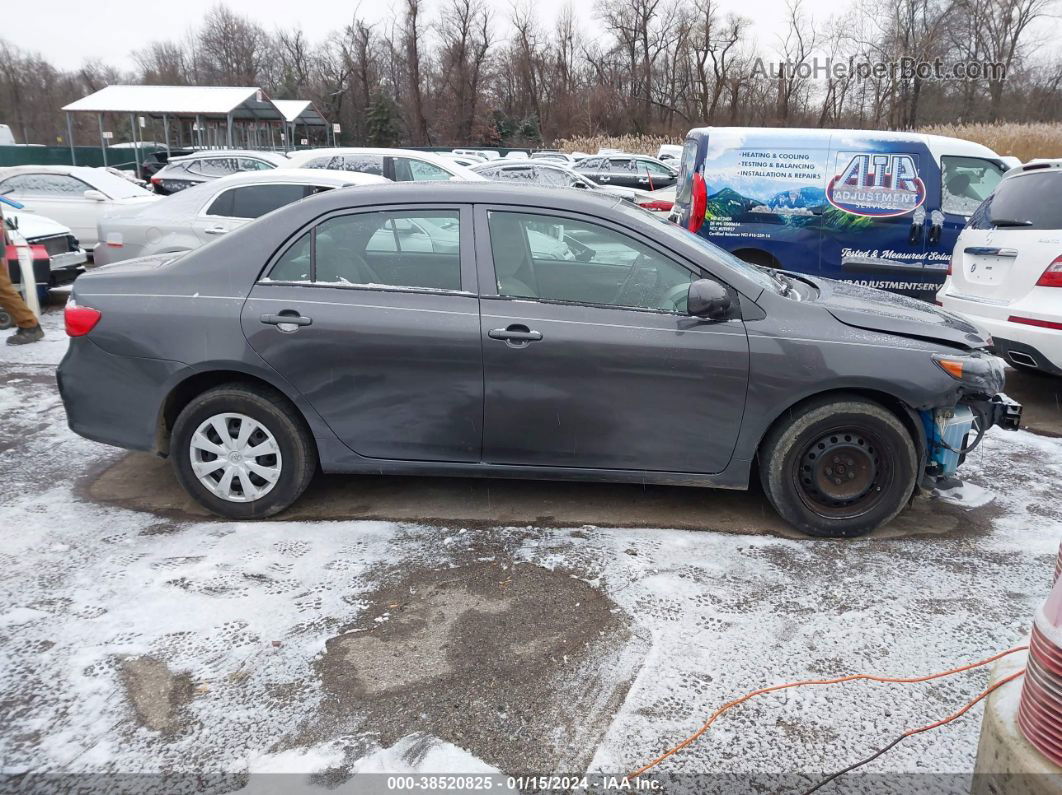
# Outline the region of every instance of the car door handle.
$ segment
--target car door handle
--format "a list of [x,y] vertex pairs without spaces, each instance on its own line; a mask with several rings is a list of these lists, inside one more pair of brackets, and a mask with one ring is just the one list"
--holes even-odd
[[308,326],[312,324],[312,318],[302,316],[298,313],[292,310],[286,310],[276,314],[262,314],[259,321],[264,324],[280,326],[284,325],[299,326]]
[[219,226],[209,227],[204,230],[205,234],[214,235],[226,234],[228,230],[226,228]]
[[543,336],[540,332],[530,329],[526,326],[519,324],[513,324],[504,329],[493,329],[488,331],[488,336],[492,339],[501,340],[513,347],[522,347],[531,342],[543,340]]

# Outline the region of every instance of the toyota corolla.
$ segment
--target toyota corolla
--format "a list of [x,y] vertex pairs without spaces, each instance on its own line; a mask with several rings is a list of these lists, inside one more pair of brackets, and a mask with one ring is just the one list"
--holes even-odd
[[288,205],[190,254],[141,258],[100,268],[77,280],[65,316],[71,344],[57,374],[71,429],[93,440],[170,457],[180,483],[208,510],[232,518],[267,517],[298,499],[316,471],[617,481],[745,489],[757,474],[768,499],[785,519],[808,534],[856,536],[888,522],[922,489],[949,477],[990,426],[1017,427],[1021,407],[1002,394],[1003,368],[976,327],[929,304],[829,280],[751,266],[702,239],[617,200],[571,191],[484,183],[379,185],[332,191]]

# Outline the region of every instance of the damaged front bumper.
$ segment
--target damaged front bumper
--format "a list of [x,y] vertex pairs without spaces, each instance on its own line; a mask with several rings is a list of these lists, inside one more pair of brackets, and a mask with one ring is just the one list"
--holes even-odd
[[986,398],[981,396],[965,399],[954,407],[923,410],[919,412],[924,428],[927,448],[923,487],[931,487],[936,481],[953,476],[969,452],[977,447],[986,431],[994,425],[1006,430],[1019,430],[1022,411],[1022,406],[1004,393],[1000,392]]

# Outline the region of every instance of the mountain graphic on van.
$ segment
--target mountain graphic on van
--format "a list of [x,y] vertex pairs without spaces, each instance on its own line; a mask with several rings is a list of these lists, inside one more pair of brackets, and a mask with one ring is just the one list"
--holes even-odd
[[764,206],[764,202],[744,196],[731,188],[727,187],[707,197],[706,210],[706,218],[721,217],[739,218],[759,206]]
[[767,207],[777,211],[793,210],[822,211],[828,204],[824,190],[818,187],[806,186],[800,188],[779,192],[766,202]]

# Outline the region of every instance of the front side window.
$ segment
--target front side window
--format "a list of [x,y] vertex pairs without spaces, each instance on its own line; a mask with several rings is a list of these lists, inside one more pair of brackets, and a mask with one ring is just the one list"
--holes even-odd
[[63,196],[70,197],[79,195],[90,189],[89,185],[74,177],[66,175],[41,173],[39,174],[23,174],[12,176],[0,183],[0,193],[12,193],[29,196],[59,197]]
[[652,175],[666,176],[670,176],[674,173],[670,169],[663,165],[654,161],[648,160],[641,160],[636,162],[638,163],[638,170],[643,173],[647,172]]
[[1002,167],[996,162],[981,158],[972,157],[942,156],[942,185],[941,208],[945,212],[969,217],[992,192],[1000,182],[1004,173]]
[[489,230],[499,294],[507,297],[559,301],[684,313],[688,288],[695,276],[689,269],[628,236],[604,226],[572,218],[498,211],[490,211]]
[[420,160],[411,158],[397,157],[395,161],[395,177],[397,181],[446,181],[451,179],[452,174],[439,166]]
[[268,277],[269,281],[308,281],[324,286],[392,287],[457,291],[461,289],[460,262],[460,215],[458,210],[408,210],[359,213],[331,218],[317,225],[306,241],[301,238],[276,262]]

